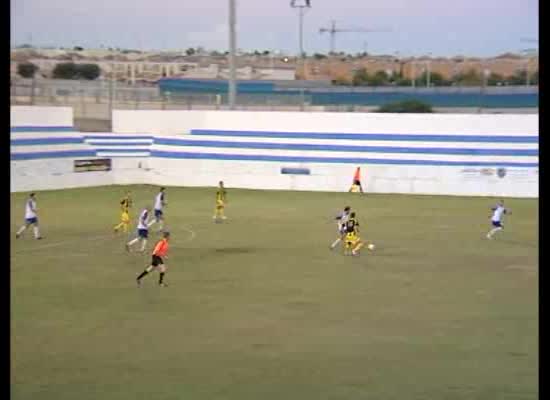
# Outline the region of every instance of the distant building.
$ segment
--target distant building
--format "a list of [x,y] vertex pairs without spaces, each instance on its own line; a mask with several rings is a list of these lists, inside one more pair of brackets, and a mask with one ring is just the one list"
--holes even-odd
[[[247,80],[338,80],[351,82],[356,71],[364,67],[370,75],[382,70],[391,75],[400,75],[406,79],[416,79],[427,71],[440,74],[444,79],[450,80],[458,74],[473,70],[480,75],[484,70],[506,77],[527,69],[531,74],[538,71],[538,55],[529,58],[511,54],[486,59],[470,58],[460,56],[451,58],[399,58],[391,55],[354,57],[344,55],[325,57],[310,57],[302,61],[294,57],[270,54],[248,54],[237,56],[237,78]],[[228,59],[227,55],[219,53],[208,55],[203,52],[187,56],[184,52],[143,52],[132,50],[115,51],[107,49],[89,49],[79,51],[56,49],[16,49],[11,51],[10,75],[15,78],[18,62],[32,62],[37,65],[41,76],[50,77],[56,64],[64,62],[87,63],[98,64],[102,72],[102,79],[114,79],[131,83],[139,81],[154,82],[163,77],[176,77],[202,79],[227,79],[229,72]]]

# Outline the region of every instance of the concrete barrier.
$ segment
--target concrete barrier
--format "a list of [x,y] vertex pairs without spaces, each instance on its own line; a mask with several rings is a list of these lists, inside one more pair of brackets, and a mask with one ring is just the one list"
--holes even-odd
[[[57,132],[53,127],[65,121],[61,115],[43,117],[33,116],[27,121],[21,116],[17,121],[25,127],[30,122],[47,127],[43,132],[32,128],[29,133],[12,124],[12,191],[51,189],[70,187],[116,184],[149,184],[183,186],[213,186],[221,179],[230,187],[268,189],[330,191],[348,191],[356,167],[361,167],[363,186],[366,192],[479,196],[538,197],[538,115],[488,115],[350,114],[270,112],[178,111],[133,111],[119,110],[114,112],[114,133]],[[75,173],[72,166],[77,158],[112,158],[112,171]],[[305,174],[282,173],[295,170],[309,172]],[[46,110],[37,110],[42,116]]]

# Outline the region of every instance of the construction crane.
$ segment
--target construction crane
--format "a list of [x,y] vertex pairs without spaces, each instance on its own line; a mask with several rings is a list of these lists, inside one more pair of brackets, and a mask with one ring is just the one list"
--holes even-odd
[[326,33],[330,33],[330,54],[334,54],[335,46],[335,37],[337,33],[351,32],[364,33],[390,32],[390,29],[379,29],[375,30],[371,29],[364,29],[360,28],[354,29],[350,28],[346,29],[336,28],[336,22],[332,19],[330,28],[320,28],[319,33],[321,34]]

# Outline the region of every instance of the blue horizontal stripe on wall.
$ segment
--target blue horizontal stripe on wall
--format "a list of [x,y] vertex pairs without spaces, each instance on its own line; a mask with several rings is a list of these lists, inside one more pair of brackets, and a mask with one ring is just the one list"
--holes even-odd
[[137,148],[132,149],[116,148],[106,148],[100,147],[102,148],[97,148],[96,151],[101,152],[106,152],[127,153],[139,153],[148,152],[150,151],[149,147]]
[[258,161],[281,162],[329,163],[346,164],[368,164],[391,165],[410,165],[433,166],[471,166],[504,167],[529,167],[533,168],[538,167],[538,163],[497,162],[477,162],[473,161],[469,162],[453,161],[423,160],[376,159],[372,158],[311,157],[280,156],[260,155],[250,155],[207,153],[175,152],[160,151],[154,150],[150,152],[152,157],[183,159],[231,160],[234,161]]
[[473,136],[461,135],[436,135],[414,134],[361,134],[339,133],[319,133],[297,132],[279,132],[257,131],[242,131],[193,129],[190,134],[195,135],[227,136],[236,137],[260,137],[283,138],[329,139],[362,140],[393,141],[416,141],[439,142],[473,142],[496,143],[538,143],[538,135],[523,136],[501,135],[496,136],[478,135]]
[[68,126],[15,126],[10,128],[10,132],[73,132],[76,130],[72,127]]
[[92,146],[149,146],[152,144],[152,140],[150,143],[145,142],[125,141],[88,141],[85,143],[87,143]]
[[538,156],[538,150],[532,149],[483,149],[461,148],[405,147],[365,146],[335,145],[305,144],[242,142],[214,141],[175,139],[157,138],[154,143],[160,145],[188,146],[205,147],[228,148],[259,149],[290,150],[321,151],[358,152],[410,154],[457,155],[503,156]]
[[102,136],[91,136],[85,135],[83,136],[85,140],[111,140],[115,139],[126,140],[152,140],[155,138],[152,136],[120,136],[116,135],[112,134],[114,135]]
[[83,157],[96,157],[96,152],[88,150],[76,150],[70,151],[58,151],[44,152],[22,153],[11,153],[10,159],[13,161],[22,160],[44,159],[53,158]]
[[67,144],[77,144],[75,143],[81,144],[85,141],[81,138],[72,137],[66,138],[60,137],[62,138],[51,137],[53,138],[41,138],[19,139],[13,139],[9,141],[11,145],[19,146],[42,145]]

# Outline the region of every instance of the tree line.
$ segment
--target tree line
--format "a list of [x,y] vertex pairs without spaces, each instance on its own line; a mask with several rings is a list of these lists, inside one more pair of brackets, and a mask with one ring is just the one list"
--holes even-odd
[[[52,77],[56,79],[83,80],[96,80],[101,74],[101,68],[96,64],[80,64],[69,62],[63,63],[56,64],[52,73]],[[20,63],[17,67],[17,71],[20,76],[24,78],[33,78],[39,70],[38,66],[32,63]]]
[[[524,85],[527,80],[527,72],[523,70],[518,71],[514,75],[506,77],[496,73],[492,73],[484,79],[483,75],[472,69],[464,73],[459,73],[451,79],[445,79],[439,72],[432,72],[429,78],[430,86],[440,87],[445,86],[479,86],[483,85],[492,86],[507,86]],[[333,85],[346,86],[412,86],[412,80],[405,78],[399,72],[391,74],[381,70],[371,73],[365,68],[361,68],[354,72],[351,80],[340,78],[332,81]],[[52,73],[53,79],[95,80],[102,74],[98,64],[80,64],[67,62],[57,64]],[[33,78],[39,69],[36,65],[28,62],[18,64],[18,74],[25,78]],[[428,81],[427,72],[423,72],[415,81],[418,87],[425,86]],[[529,82],[534,85],[538,85],[539,80],[537,71],[529,75]]]
[[[479,86],[483,85],[492,86],[505,86],[524,85],[527,81],[527,72],[524,70],[517,71],[514,75],[509,76],[505,76],[495,73],[491,73],[485,79],[482,74],[472,69],[463,73],[456,74],[452,79],[445,79],[440,73],[436,72],[430,73],[429,78],[430,86],[442,87],[443,86]],[[333,80],[332,84],[343,86],[412,86],[413,82],[411,79],[405,78],[399,72],[391,74],[380,70],[373,73],[369,73],[366,68],[360,68],[354,72],[351,80],[341,78]],[[424,72],[414,80],[417,87],[425,86],[428,81],[428,72]],[[534,85],[538,85],[538,71],[529,75],[529,82]]]

